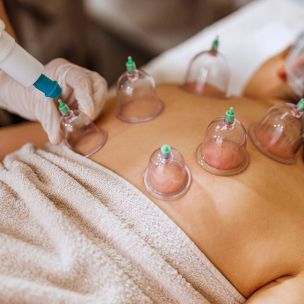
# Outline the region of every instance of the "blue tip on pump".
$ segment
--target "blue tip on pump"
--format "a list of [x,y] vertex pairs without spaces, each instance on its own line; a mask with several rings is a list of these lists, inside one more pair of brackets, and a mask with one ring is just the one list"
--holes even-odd
[[37,81],[33,84],[35,88],[36,88],[45,94],[45,96],[51,98],[58,99],[62,93],[62,90],[57,81],[54,81],[47,77],[46,75],[42,74],[41,74]]

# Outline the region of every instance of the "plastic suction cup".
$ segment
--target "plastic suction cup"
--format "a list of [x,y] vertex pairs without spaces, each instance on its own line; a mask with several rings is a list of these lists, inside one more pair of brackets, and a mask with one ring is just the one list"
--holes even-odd
[[220,98],[224,98],[227,94],[230,76],[229,68],[225,58],[218,50],[219,44],[218,36],[213,42],[210,50],[203,51],[194,56],[190,63],[186,76],[186,79],[183,88],[191,93],[213,97]]
[[119,79],[117,85],[117,106],[116,115],[121,120],[128,123],[139,123],[152,120],[158,116],[162,112],[164,105],[157,95],[154,79],[148,74],[142,70],[136,69],[135,62],[129,56],[126,64],[127,70]]
[[91,120],[88,116],[83,113],[79,111],[74,110],[70,110],[68,106],[61,100],[59,100],[59,109],[62,115],[60,122],[60,126],[64,136],[64,142],[69,148],[78,153],[86,157],[88,157],[100,150],[103,147],[107,140],[107,132],[98,128]]
[[279,162],[286,164],[290,164],[294,162],[296,154],[300,148],[303,141],[303,126],[304,98],[299,101],[297,105],[286,103],[271,107],[266,113],[262,120],[257,123],[250,126],[249,131],[250,137],[255,146],[265,155]]
[[185,164],[182,154],[174,148],[172,148],[168,145],[164,145],[160,148],[153,152],[144,175],[144,183],[147,190],[151,195],[161,200],[172,200],[177,199],[184,195],[189,189],[191,182],[191,172]]
[[232,107],[226,112],[226,116],[217,118],[210,123],[207,129],[204,141],[197,149],[197,161],[205,170],[213,174],[227,176],[237,174],[243,171],[248,166],[249,158],[246,150],[247,134],[244,127],[234,116],[234,111]]

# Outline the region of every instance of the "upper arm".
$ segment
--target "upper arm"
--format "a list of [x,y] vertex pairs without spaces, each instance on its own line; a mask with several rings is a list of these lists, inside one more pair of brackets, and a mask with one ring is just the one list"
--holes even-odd
[[304,274],[296,276],[289,276],[277,279],[255,292],[246,302],[246,304],[302,304],[304,300]]

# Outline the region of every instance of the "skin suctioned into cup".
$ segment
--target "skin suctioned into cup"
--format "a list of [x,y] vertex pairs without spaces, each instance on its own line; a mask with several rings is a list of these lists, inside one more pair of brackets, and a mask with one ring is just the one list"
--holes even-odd
[[280,158],[285,159],[289,159],[293,158],[298,148],[294,146],[287,135],[283,133],[276,135],[272,125],[267,128],[263,127],[263,128],[256,127],[254,130],[254,134],[259,143],[263,149],[272,154]]
[[261,152],[273,159],[286,164],[290,164],[294,162],[298,150],[303,142],[303,128],[304,124],[303,120],[304,106],[304,97],[296,105],[289,103],[284,103],[271,107],[266,113],[261,121],[251,126],[250,131],[252,141]]
[[151,168],[149,178],[150,184],[152,188],[156,191],[167,195],[169,194],[176,193],[183,190],[187,182],[187,174],[186,170],[176,163],[172,162],[173,163],[168,163],[164,165],[158,166]]
[[225,98],[225,93],[211,85],[207,84],[202,84],[194,82],[189,82],[183,85],[183,89],[191,93],[200,95],[213,97],[218,98]]
[[203,160],[210,166],[222,170],[228,170],[233,169],[239,167],[242,163],[244,159],[244,149],[237,144],[231,141],[225,140],[218,141],[216,140],[210,140],[203,145],[201,151]]

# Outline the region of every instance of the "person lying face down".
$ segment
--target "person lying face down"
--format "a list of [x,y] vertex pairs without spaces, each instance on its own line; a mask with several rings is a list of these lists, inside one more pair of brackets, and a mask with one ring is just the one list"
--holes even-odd
[[[304,271],[303,219],[304,213],[302,198],[304,193],[302,187],[304,180],[303,172],[304,166],[299,157],[294,165],[288,166],[276,162],[259,153],[249,141],[247,148],[250,156],[250,164],[246,171],[233,177],[218,177],[205,172],[196,162],[195,151],[203,138],[205,130],[210,121],[225,111],[228,103],[236,109],[237,115],[246,127],[260,118],[270,106],[271,102],[247,98],[237,98],[226,101],[192,95],[173,85],[159,87],[158,92],[166,107],[162,115],[153,121],[145,124],[128,125],[116,119],[114,113],[114,101],[108,103],[102,117],[97,123],[109,132],[109,139],[106,145],[90,159],[110,169],[134,185],[151,199],[151,204],[156,204],[192,241],[209,260],[213,268],[219,270],[228,280],[229,290],[235,287],[238,291],[238,299],[230,303],[300,303],[303,297]],[[149,196],[143,185],[143,173],[147,165],[151,153],[165,142],[177,148],[183,153],[186,162],[192,173],[193,181],[191,187],[185,196],[176,201],[168,202],[159,201]],[[37,126],[29,126],[35,128],[36,140],[41,134]],[[211,274],[207,281],[215,279]],[[213,303],[227,303],[223,301]]]
[[[115,119],[113,103],[109,102],[104,114],[98,123],[109,132],[109,140],[105,147],[90,158],[95,162],[107,167],[134,185],[147,195],[144,188],[142,175],[147,165],[150,154],[163,143],[170,143],[182,152],[193,176],[193,183],[188,193],[177,201],[169,202],[160,201],[148,196],[169,218],[173,220],[212,263],[211,272],[218,270],[227,278],[230,292],[235,287],[239,293],[234,303],[301,303],[303,298],[304,272],[303,218],[304,214],[303,202],[303,162],[298,158],[294,165],[286,166],[273,161],[260,154],[250,142],[248,146],[251,162],[246,171],[239,175],[227,178],[214,176],[207,173],[196,163],[195,150],[202,140],[204,132],[209,122],[215,117],[222,114],[227,107],[228,102],[206,97],[194,96],[173,85],[159,87],[159,94],[167,108],[160,117],[150,123],[130,126]],[[247,127],[261,117],[271,104],[268,99],[278,99],[283,95],[277,94],[277,89],[285,94],[285,83],[282,78],[274,79],[273,90],[258,92],[261,84],[272,81],[274,68],[264,70],[263,66],[252,79],[247,88],[256,88],[247,94],[256,98],[237,98],[227,101],[237,109],[238,117]],[[34,140],[42,143],[45,138],[38,125],[32,125],[18,130],[20,136],[30,128],[35,136]],[[12,137],[14,142],[19,140],[10,136],[16,129],[0,131],[1,143],[7,137]],[[73,290],[73,280],[65,282],[65,288]],[[214,279],[211,273],[209,281]],[[46,276],[42,280],[48,281]]]

